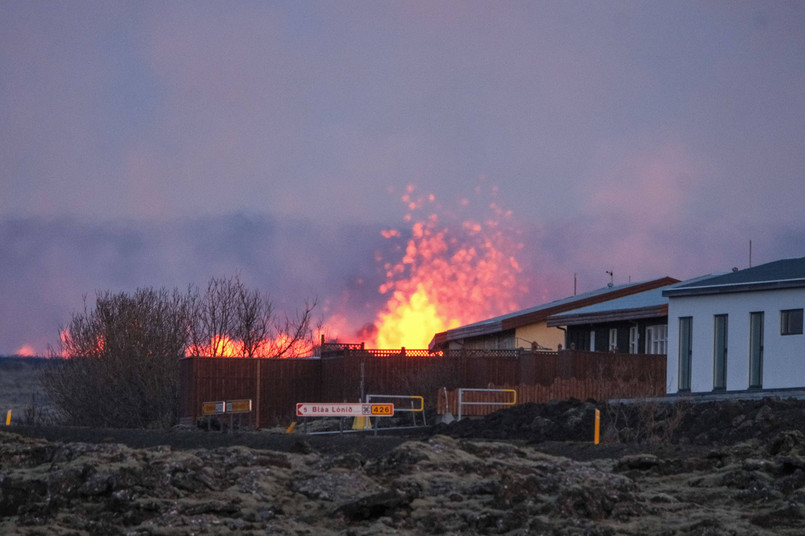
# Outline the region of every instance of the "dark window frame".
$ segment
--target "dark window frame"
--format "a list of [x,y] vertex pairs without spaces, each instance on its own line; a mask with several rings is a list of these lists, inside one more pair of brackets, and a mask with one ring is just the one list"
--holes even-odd
[[692,368],[693,364],[692,360],[693,340],[692,342],[693,330],[693,316],[678,317],[679,327],[678,370],[678,392],[690,392],[692,383]]
[[799,335],[803,334],[803,308],[797,309],[788,309],[780,311],[780,333],[782,336],[793,335]]

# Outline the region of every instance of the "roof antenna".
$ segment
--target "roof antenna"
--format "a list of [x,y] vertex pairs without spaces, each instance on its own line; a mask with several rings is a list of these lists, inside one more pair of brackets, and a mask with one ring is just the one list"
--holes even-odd
[[614,286],[614,275],[613,271],[609,270],[608,270],[604,272],[610,276],[610,281],[608,285],[610,288]]

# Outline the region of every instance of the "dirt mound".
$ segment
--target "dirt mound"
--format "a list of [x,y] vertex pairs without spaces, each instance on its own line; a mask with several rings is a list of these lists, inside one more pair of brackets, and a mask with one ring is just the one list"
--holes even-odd
[[595,410],[599,409],[601,441],[605,443],[655,443],[662,442],[699,445],[724,445],[757,438],[767,438],[787,429],[805,429],[805,401],[793,398],[785,399],[768,397],[757,400],[733,400],[695,403],[685,399],[667,402],[609,404],[574,400],[540,404],[526,404],[499,411],[480,419],[468,419],[436,427],[434,432],[455,437],[520,440],[536,443],[548,441],[592,441],[594,432]]
[[[252,438],[253,445],[215,444],[194,448],[187,437],[174,447],[163,445],[132,447],[114,441],[110,430],[103,441],[93,443],[32,437],[0,431],[0,534],[165,534],[331,534],[363,536],[385,534],[577,534],[581,535],[706,534],[801,535],[805,530],[805,437],[801,430],[805,406],[798,401],[768,399],[760,401],[673,405],[602,405],[578,401],[517,407],[480,419],[436,427],[439,435],[393,442],[355,434],[343,443],[334,437]],[[589,437],[596,407],[601,410],[606,442],[595,446]],[[194,432],[196,441],[213,441],[208,433]],[[215,433],[215,442],[238,441]]]

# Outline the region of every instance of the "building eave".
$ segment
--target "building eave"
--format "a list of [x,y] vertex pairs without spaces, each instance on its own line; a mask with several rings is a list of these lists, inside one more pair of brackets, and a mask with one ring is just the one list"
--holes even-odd
[[767,281],[751,282],[736,284],[729,284],[702,286],[675,288],[663,291],[663,296],[671,298],[672,297],[707,295],[775,290],[781,290],[797,288],[805,288],[805,279],[791,279],[789,280]]
[[548,319],[547,324],[550,327],[582,325],[596,324],[608,322],[630,321],[642,319],[667,317],[668,311],[668,304],[644,307],[583,314],[571,314],[555,316]]

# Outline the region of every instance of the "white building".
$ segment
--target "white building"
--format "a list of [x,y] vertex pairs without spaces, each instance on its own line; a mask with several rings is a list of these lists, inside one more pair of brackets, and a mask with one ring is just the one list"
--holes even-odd
[[727,391],[805,387],[805,336],[803,332],[803,309],[805,305],[805,258],[781,260],[747,269],[700,279],[663,291],[663,295],[669,298],[668,315],[667,393]]

